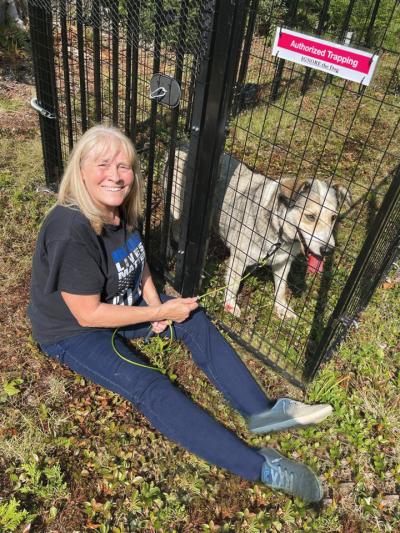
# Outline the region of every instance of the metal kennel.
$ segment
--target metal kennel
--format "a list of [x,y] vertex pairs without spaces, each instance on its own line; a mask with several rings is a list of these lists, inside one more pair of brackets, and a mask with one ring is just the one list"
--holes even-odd
[[[47,182],[54,188],[61,176],[63,165],[78,136],[90,126],[101,121],[119,126],[137,144],[146,185],[146,206],[143,231],[150,263],[184,295],[210,293],[202,301],[210,314],[235,342],[301,388],[314,377],[322,361],[328,359],[369,301],[376,286],[387,273],[399,251],[400,219],[400,6],[397,0],[351,0],[347,3],[325,0],[322,5],[299,0],[293,2],[269,0],[155,0],[151,3],[138,0],[29,0],[30,29],[38,98],[33,103],[39,113]],[[342,206],[334,231],[336,243],[334,254],[326,261],[323,273],[307,275],[303,256],[295,257],[289,283],[294,319],[285,321],[273,312],[274,291],[269,267],[257,267],[243,283],[238,299],[242,312],[239,319],[223,310],[223,291],[214,290],[224,285],[226,246],[235,251],[236,242],[223,244],[212,229],[213,201],[222,153],[238,161],[245,169],[277,182],[288,176],[341,184],[353,195],[350,208]],[[379,57],[377,72],[368,87],[273,56],[270,51],[277,26],[371,51]],[[171,226],[171,205],[180,209],[179,236],[172,259],[167,255]],[[186,146],[187,158],[182,166],[175,156],[180,147]],[[230,192],[239,199],[239,189]]]

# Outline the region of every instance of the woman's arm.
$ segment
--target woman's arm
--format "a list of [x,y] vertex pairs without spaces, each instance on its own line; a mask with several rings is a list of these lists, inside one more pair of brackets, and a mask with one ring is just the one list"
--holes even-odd
[[115,305],[100,302],[100,294],[88,295],[81,295],[73,294],[62,291],[61,295],[72,314],[82,327],[106,327],[113,328],[146,322],[154,322],[166,320],[171,320],[179,323],[187,319],[192,311],[199,307],[195,298],[178,298],[154,305],[148,305],[147,307]]
[[149,306],[154,305],[158,305],[162,303],[159,297],[158,292],[155,286],[147,263],[146,263],[143,270],[142,279],[142,289],[143,297],[145,301]]

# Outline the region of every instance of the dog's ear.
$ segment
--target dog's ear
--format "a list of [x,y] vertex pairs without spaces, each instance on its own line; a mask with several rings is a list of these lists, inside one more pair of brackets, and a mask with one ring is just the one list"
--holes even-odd
[[285,178],[280,181],[279,186],[279,200],[284,203],[288,207],[293,207],[295,204],[300,194],[306,193],[310,190],[312,185],[311,181],[306,179],[292,178]]
[[342,185],[338,183],[336,183],[332,185],[332,187],[335,191],[337,199],[338,205],[340,207],[344,204],[345,204],[349,207],[351,207],[352,203],[352,197],[350,192],[347,188]]

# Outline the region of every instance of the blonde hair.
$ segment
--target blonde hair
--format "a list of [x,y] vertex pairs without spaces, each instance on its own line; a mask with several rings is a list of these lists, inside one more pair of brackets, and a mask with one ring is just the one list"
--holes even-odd
[[134,182],[121,207],[128,229],[131,230],[137,227],[138,219],[142,213],[142,182],[138,157],[133,144],[119,129],[110,126],[96,125],[85,132],[74,147],[71,153],[59,187],[57,204],[72,208],[78,208],[90,222],[95,232],[100,235],[106,221],[100,210],[96,207],[83,182],[81,174],[81,164],[90,152],[94,151],[94,158],[101,157],[102,153],[111,148],[115,153],[122,148],[125,152],[134,174]]

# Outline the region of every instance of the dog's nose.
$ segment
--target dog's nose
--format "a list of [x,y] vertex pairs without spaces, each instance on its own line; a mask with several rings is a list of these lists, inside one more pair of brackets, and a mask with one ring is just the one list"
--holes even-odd
[[320,248],[320,255],[324,257],[324,256],[328,256],[332,254],[335,247],[329,244],[321,247]]

